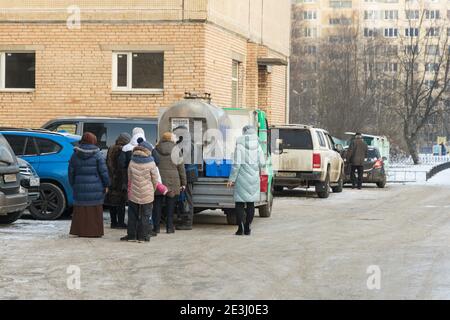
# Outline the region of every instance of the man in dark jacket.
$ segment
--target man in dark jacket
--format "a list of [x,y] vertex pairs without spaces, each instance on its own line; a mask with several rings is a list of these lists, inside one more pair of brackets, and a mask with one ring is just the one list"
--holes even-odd
[[127,133],[122,133],[117,139],[115,144],[109,148],[107,155],[107,162],[108,170],[111,182],[111,186],[106,198],[106,203],[110,206],[111,226],[112,229],[125,229],[128,227],[125,223],[125,208],[127,200],[127,175],[126,171],[119,163],[119,157],[122,152],[122,148],[130,142],[131,136]]
[[[368,147],[362,137],[361,133],[356,133],[355,137],[352,141],[348,149],[347,156],[347,160],[351,167],[351,172],[352,188],[356,187],[360,190],[362,186],[364,167],[363,167],[365,159],[367,158]],[[358,178],[356,178],[355,171],[359,172],[358,173]]]

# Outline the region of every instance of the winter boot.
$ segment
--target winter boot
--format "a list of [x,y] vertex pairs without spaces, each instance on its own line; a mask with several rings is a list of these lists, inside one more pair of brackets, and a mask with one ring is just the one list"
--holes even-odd
[[244,234],[248,236],[251,235],[251,231],[250,226],[249,224],[245,224],[244,227]]
[[117,229],[118,223],[117,218],[117,214],[115,210],[115,208],[110,208],[111,227],[111,229]]
[[244,235],[244,224],[242,223],[240,224],[239,224],[237,232],[236,231],[235,235],[240,236]]

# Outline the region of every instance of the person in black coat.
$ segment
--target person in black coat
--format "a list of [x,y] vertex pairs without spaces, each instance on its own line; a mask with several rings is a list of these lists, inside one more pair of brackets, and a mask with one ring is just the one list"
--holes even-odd
[[79,146],[74,148],[75,151],[70,160],[68,174],[70,184],[73,190],[74,204],[73,214],[70,234],[82,237],[100,237],[104,235],[103,218],[103,205],[105,193],[107,192],[110,182],[106,162],[97,145],[97,140],[95,135],[87,131],[83,136]]

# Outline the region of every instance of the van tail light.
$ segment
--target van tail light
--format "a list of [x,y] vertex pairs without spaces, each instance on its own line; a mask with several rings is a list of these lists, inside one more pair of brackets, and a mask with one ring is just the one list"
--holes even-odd
[[379,169],[383,167],[383,161],[381,160],[377,160],[373,166],[374,169]]
[[317,153],[314,153],[313,156],[313,169],[320,169],[321,167],[321,155]]

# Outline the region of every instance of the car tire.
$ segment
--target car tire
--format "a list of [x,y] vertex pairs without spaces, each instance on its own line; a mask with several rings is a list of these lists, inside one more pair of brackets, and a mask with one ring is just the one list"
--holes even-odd
[[237,225],[237,218],[235,209],[225,209],[224,212],[226,214],[227,224],[230,225]]
[[21,216],[23,212],[24,211],[20,211],[18,212],[14,212],[7,215],[0,215],[0,225],[6,225],[11,224],[18,220]]
[[273,182],[272,181],[271,191],[269,195],[269,200],[267,204],[258,208],[259,214],[259,216],[263,218],[267,218],[271,217],[271,212],[272,212],[274,188]]
[[317,192],[318,197],[324,199],[328,198],[330,193],[330,176],[328,171],[324,182],[319,182],[318,185],[319,189],[323,189],[326,191],[321,191]]
[[284,187],[282,186],[275,186],[274,189],[274,191],[278,192],[282,192],[284,189]]
[[340,177],[338,181],[338,185],[334,187],[332,187],[332,189],[333,193],[341,193],[343,191],[344,183],[344,176],[342,172],[341,173]]
[[66,201],[64,193],[60,187],[52,183],[41,183],[40,190],[40,198],[37,200],[32,202],[29,208],[30,213],[35,219],[42,220],[55,220],[59,218],[64,212],[66,208]]
[[386,179],[383,179],[385,180],[376,183],[377,187],[380,188],[385,188],[386,186]]

